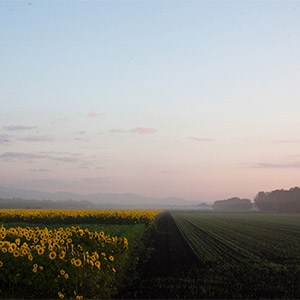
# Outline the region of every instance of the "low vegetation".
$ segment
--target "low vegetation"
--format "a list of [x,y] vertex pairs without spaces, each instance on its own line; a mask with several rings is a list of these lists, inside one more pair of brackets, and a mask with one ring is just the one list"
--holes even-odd
[[196,272],[201,273],[197,280],[198,291],[194,291],[198,298],[298,298],[300,290],[300,220],[298,215],[286,214],[238,213],[195,213],[173,213],[172,215],[180,231],[198,258],[199,266]]
[[[110,298],[118,293],[118,288],[121,284],[125,273],[134,258],[132,256],[146,228],[161,211],[73,211],[8,210],[0,212],[2,223],[0,230],[0,297],[9,298],[57,298],[80,299],[84,297]],[[77,224],[83,220],[94,224],[69,225],[73,223]],[[45,225],[36,226],[38,222]],[[55,223],[65,223],[60,226]],[[105,233],[105,228],[109,233]]]
[[47,210],[41,209],[30,209],[26,210],[20,209],[4,209],[0,211],[0,221],[5,222],[27,222],[35,224],[80,224],[84,223],[105,224],[135,224],[139,223],[148,224],[155,218],[155,216],[162,211],[156,210],[77,210],[51,209]]

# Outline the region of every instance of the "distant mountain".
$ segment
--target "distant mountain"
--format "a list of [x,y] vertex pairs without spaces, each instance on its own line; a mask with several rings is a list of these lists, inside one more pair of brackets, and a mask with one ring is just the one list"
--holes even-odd
[[195,205],[195,202],[176,197],[158,198],[147,197],[135,194],[130,193],[122,194],[111,194],[99,193],[82,195],[68,192],[56,192],[54,193],[42,192],[34,190],[29,190],[4,186],[0,186],[0,198],[8,199],[15,198],[19,198],[31,200],[52,200],[56,201],[67,200],[81,201],[85,200],[93,203],[100,207],[111,208],[159,208],[180,207],[184,207],[192,205]]

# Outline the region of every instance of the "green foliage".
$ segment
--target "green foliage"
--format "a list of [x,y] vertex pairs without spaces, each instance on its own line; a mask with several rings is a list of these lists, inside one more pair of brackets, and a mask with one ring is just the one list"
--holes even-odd
[[[15,223],[13,224],[5,224],[5,228],[1,232],[2,237],[5,238],[5,242],[1,242],[0,257],[0,298],[18,298],[22,297],[31,298],[56,298],[64,296],[75,298],[79,295],[90,298],[94,297],[109,298],[116,294],[124,279],[123,276],[128,268],[134,252],[145,230],[145,224],[127,225],[108,225],[82,224],[74,229],[69,246],[65,247],[63,251],[58,250],[54,242],[51,250],[45,249],[43,254],[37,255],[37,249],[42,238],[46,240],[45,234],[60,236],[60,244],[66,232],[70,233],[70,226],[66,225],[60,226],[56,225],[42,226],[35,228],[25,223]],[[24,242],[29,245],[32,253],[32,258],[27,260],[27,255],[21,255],[16,257],[7,251],[1,251],[7,244],[15,242],[19,245],[24,245]],[[119,242],[125,241],[125,236],[129,243],[128,248],[124,243],[124,247],[119,247]],[[96,262],[101,261],[101,268],[96,268]],[[56,252],[54,259],[50,259],[50,253]],[[80,265],[75,266],[75,260],[80,260]],[[64,252],[63,258],[57,256]],[[105,239],[99,238],[102,233]],[[30,237],[24,235],[30,232]],[[110,240],[117,241],[110,244]],[[44,234],[43,228],[47,228]],[[38,241],[32,242],[33,238]]]
[[185,213],[171,213],[180,231],[198,257],[200,264],[193,276],[197,278],[196,283],[203,288],[198,290],[196,298],[298,298],[300,291],[300,219],[298,215],[294,214],[239,213],[204,213],[189,212]]
[[251,209],[252,205],[251,200],[247,199],[241,199],[237,197],[236,197],[228,199],[216,201],[214,202],[213,207],[214,210],[227,211],[246,211],[250,209]]
[[260,192],[255,196],[254,200],[255,204],[260,210],[265,211],[269,211],[285,213],[300,213],[300,187],[295,187],[288,190],[276,190],[269,192]]

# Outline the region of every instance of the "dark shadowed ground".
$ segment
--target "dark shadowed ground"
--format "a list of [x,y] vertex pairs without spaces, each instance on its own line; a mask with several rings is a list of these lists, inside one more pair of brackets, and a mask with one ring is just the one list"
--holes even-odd
[[150,256],[145,265],[141,266],[142,270],[139,279],[138,277],[132,288],[132,292],[126,296],[130,298],[146,299],[177,298],[185,298],[191,296],[191,288],[195,283],[191,276],[193,272],[198,265],[198,259],[193,252],[179,231],[173,219],[169,213],[165,213],[158,221],[157,228],[153,233],[149,241],[152,241],[152,245],[147,245],[151,250]]

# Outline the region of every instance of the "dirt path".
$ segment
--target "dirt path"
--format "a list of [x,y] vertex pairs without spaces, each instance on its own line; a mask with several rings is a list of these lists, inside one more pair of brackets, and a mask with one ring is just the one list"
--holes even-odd
[[153,241],[153,252],[144,269],[140,283],[139,289],[136,297],[141,299],[184,298],[188,295],[191,295],[191,288],[194,283],[192,277],[193,271],[198,265],[199,261],[179,231],[170,213],[166,213],[158,220],[158,230]]

